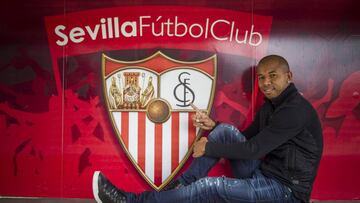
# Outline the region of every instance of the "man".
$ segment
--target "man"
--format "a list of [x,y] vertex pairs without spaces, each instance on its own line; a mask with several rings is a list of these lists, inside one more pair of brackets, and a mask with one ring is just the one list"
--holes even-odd
[[[99,202],[308,202],[316,175],[322,153],[323,145],[321,125],[316,112],[309,102],[301,96],[291,81],[292,75],[287,62],[282,56],[270,55],[260,60],[256,70],[259,87],[266,97],[265,102],[257,114],[253,122],[246,130],[241,133],[235,127],[225,124],[217,124],[204,113],[198,111],[193,120],[195,126],[211,131],[208,138],[203,137],[195,144],[193,154],[194,159],[188,170],[176,180],[170,184],[161,192],[144,192],[137,195],[125,192],[116,188],[99,172],[95,172],[93,182],[95,199]],[[208,172],[221,157],[229,159],[233,170],[234,178],[220,177],[206,177]]]

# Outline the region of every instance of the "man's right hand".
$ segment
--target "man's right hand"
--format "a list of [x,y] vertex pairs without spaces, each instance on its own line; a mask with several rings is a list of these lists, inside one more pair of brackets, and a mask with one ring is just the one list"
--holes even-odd
[[197,127],[204,130],[211,130],[215,127],[216,123],[205,113],[207,112],[202,111],[199,109],[193,104],[191,104],[191,106],[196,112],[196,114],[192,116],[193,125],[196,127]]

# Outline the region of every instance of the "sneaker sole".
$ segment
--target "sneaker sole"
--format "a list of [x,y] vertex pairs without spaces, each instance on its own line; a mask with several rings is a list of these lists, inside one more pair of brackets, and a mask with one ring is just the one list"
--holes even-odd
[[95,171],[93,175],[92,183],[93,195],[97,203],[103,203],[100,199],[98,193],[99,195],[98,180],[100,172],[101,171]]

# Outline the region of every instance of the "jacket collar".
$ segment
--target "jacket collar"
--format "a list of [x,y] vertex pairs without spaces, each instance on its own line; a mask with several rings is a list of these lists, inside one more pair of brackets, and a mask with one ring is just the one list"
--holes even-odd
[[294,84],[292,83],[290,83],[286,89],[277,97],[272,99],[271,100],[266,98],[266,101],[272,104],[275,108],[279,106],[292,94],[298,91]]

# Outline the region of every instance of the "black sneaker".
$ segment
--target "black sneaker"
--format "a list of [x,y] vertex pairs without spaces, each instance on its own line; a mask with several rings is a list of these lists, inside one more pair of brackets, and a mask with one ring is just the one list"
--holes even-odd
[[95,171],[93,177],[93,181],[92,185],[93,189],[93,193],[94,197],[97,202],[98,203],[126,203],[127,197],[126,195],[127,193],[119,189],[115,186],[109,181],[106,178],[100,171]]
[[166,191],[174,189],[178,189],[182,187],[184,187],[184,185],[183,185],[179,182],[181,181],[175,180],[171,182],[162,189],[162,191]]

